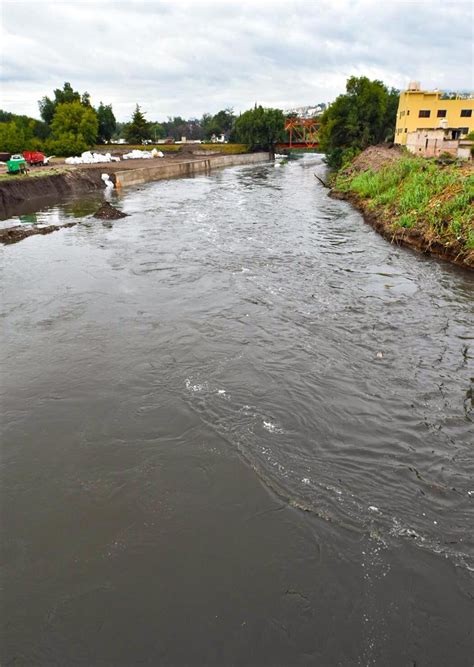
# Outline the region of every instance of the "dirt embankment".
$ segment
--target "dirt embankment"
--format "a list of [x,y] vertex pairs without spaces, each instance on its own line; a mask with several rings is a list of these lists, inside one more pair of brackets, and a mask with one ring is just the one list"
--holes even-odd
[[368,203],[353,193],[347,193],[331,190],[330,196],[334,198],[348,201],[363,213],[364,220],[386,239],[391,243],[412,248],[420,252],[431,255],[469,269],[474,270],[474,252],[466,257],[460,245],[456,244],[448,246],[429,238],[420,230],[416,228],[409,229],[401,228],[394,229],[390,223],[378,216],[377,212],[368,208]]
[[[431,255],[474,271],[474,251],[467,251],[463,244],[454,238],[448,243],[444,242],[431,233],[428,226],[416,226],[409,228],[394,225],[393,219],[387,217],[383,211],[373,205],[370,199],[363,198],[353,191],[342,191],[334,187],[329,193],[331,197],[348,201],[361,211],[365,221],[390,242],[412,248],[420,252]],[[343,175],[354,176],[369,169],[374,172],[378,172],[382,168],[390,165],[406,156],[406,151],[396,146],[391,147],[384,145],[379,145],[368,148],[355,158],[349,166],[344,169]],[[467,166],[466,169],[470,171],[471,167]]]
[[369,169],[377,171],[388,164],[398,161],[405,154],[401,147],[394,145],[375,145],[367,148],[354,159],[345,171],[349,173],[354,172],[360,172]]
[[104,183],[101,178],[101,174],[106,170],[102,168],[86,170],[66,170],[62,172],[45,176],[17,178],[0,182],[0,216],[4,218],[13,214],[27,202],[48,197],[62,198],[68,196],[104,189]]

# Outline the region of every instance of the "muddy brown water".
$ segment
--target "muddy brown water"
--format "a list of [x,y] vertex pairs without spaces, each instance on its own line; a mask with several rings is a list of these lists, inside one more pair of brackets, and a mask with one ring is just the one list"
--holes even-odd
[[472,665],[473,645],[473,543],[474,461],[472,429],[473,274],[394,246],[379,237],[348,203],[330,199],[312,174],[325,172],[316,155],[278,167],[268,164],[230,169],[202,177],[149,184],[113,196],[112,203],[130,216],[107,224],[91,218],[99,203],[96,196],[68,202],[4,224],[59,224],[78,219],[79,225],[2,248],[2,292],[1,665]]

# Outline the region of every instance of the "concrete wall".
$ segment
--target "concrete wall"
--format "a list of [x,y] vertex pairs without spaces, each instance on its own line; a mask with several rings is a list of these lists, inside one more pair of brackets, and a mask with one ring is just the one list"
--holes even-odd
[[473,161],[473,155],[471,152],[474,146],[474,140],[462,140],[459,142],[459,146],[457,154],[458,158],[464,159],[466,160]]
[[147,182],[178,177],[189,177],[199,173],[208,173],[213,169],[239,165],[252,164],[271,160],[269,153],[253,153],[251,154],[221,155],[211,157],[204,159],[190,159],[189,161],[172,163],[162,163],[156,158],[150,166],[123,171],[115,172],[117,188],[140,184]]
[[425,157],[437,157],[443,153],[449,153],[454,156],[457,155],[459,140],[450,140],[445,138],[446,132],[442,130],[426,130],[408,133],[406,147],[412,153]]

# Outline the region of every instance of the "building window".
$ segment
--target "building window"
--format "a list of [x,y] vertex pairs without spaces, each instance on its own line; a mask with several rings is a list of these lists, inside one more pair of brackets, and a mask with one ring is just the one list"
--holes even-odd
[[467,135],[469,132],[469,128],[465,127],[461,127],[463,128],[459,128],[461,135]]
[[404,132],[407,133],[407,128],[405,128]]
[[443,110],[441,109],[437,111],[437,117],[440,118],[445,118],[447,114],[447,110]]
[[430,110],[420,110],[419,113],[419,117],[422,118],[429,118],[431,113]]
[[410,115],[410,110],[407,110],[407,116]]
[[470,109],[464,109],[462,110],[461,111],[461,117],[471,117],[472,115],[472,110]]

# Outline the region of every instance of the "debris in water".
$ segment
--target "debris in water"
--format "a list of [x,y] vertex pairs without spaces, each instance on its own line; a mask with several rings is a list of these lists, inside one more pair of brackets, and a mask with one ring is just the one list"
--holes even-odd
[[379,351],[378,353],[377,351],[376,357],[379,358],[383,358],[384,354],[383,356],[383,352]]
[[62,229],[71,227],[77,224],[73,222],[62,225],[49,225],[40,227],[35,225],[2,229],[0,231],[0,243],[7,244],[15,243],[24,239],[32,235],[40,234],[43,235]]
[[117,209],[107,202],[104,202],[94,215],[96,218],[104,220],[113,220],[122,218],[127,216],[128,214],[122,212]]

